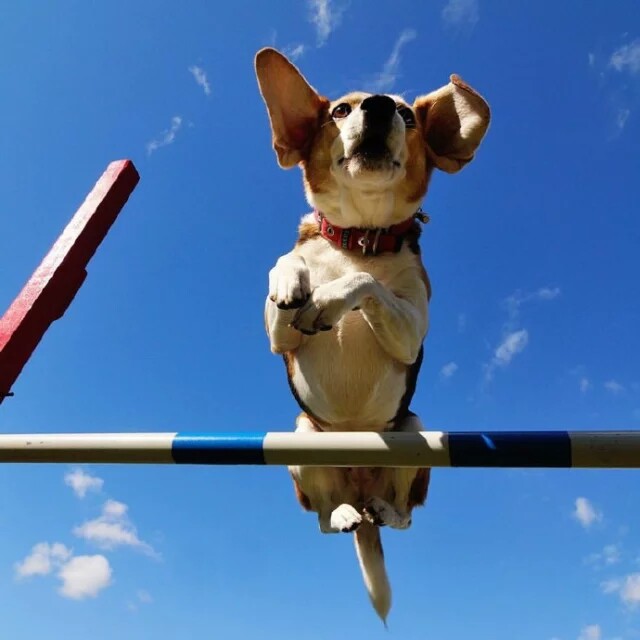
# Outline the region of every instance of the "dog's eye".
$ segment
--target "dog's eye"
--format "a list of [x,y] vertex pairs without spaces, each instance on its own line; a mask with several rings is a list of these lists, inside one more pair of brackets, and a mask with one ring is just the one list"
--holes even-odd
[[346,103],[341,103],[334,108],[331,113],[332,118],[337,119],[345,118],[350,114],[352,109],[350,105]]
[[397,105],[397,111],[404,121],[407,128],[415,128],[416,124],[415,117],[411,109],[403,105]]

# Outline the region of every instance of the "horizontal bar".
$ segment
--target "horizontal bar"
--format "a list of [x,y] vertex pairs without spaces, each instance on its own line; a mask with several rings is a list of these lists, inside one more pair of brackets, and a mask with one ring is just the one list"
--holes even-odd
[[11,388],[51,324],[62,316],[71,303],[86,278],[88,264],[114,222],[139,180],[139,174],[130,160],[111,162],[43,260],[4,315],[0,319],[0,405],[4,398],[12,395]]
[[640,431],[602,432],[530,431],[518,432],[449,432],[425,431],[416,433],[393,432],[243,433],[121,433],[53,434],[22,434],[0,435],[0,463],[126,463],[232,465],[301,465],[347,467],[447,467],[640,468]]

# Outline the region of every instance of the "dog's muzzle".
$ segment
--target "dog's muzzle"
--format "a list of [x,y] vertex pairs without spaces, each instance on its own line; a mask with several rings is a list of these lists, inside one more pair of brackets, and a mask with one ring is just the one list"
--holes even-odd
[[385,140],[390,131],[393,118],[396,111],[396,106],[393,99],[384,95],[374,95],[367,98],[361,103],[360,108],[364,112],[363,125],[363,139],[376,138]]
[[362,160],[365,166],[371,169],[378,169],[380,162],[387,162],[392,158],[387,141],[391,130],[396,108],[395,102],[390,97],[382,95],[374,95],[364,99],[360,106],[362,113],[362,127],[360,141],[353,154]]

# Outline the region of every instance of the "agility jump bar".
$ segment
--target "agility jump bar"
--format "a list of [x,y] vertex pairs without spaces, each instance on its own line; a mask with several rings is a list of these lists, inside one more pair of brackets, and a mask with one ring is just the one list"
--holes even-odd
[[276,432],[260,433],[110,433],[22,434],[0,435],[0,463],[86,463],[232,465],[299,465],[345,467],[460,467],[549,468],[640,468],[640,431],[592,431],[448,432],[424,431],[416,433],[386,432],[329,432],[307,433]]

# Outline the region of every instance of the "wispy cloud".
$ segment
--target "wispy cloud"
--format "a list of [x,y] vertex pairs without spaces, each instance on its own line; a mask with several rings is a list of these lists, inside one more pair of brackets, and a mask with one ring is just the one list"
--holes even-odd
[[323,46],[333,31],[339,26],[345,7],[338,7],[333,0],[308,0],[308,3],[310,11],[309,18],[316,30],[317,42],[318,47]]
[[611,579],[601,583],[601,589],[606,594],[617,594],[624,605],[630,609],[636,609],[640,604],[640,573],[633,573],[620,578]]
[[442,18],[446,25],[461,28],[472,29],[477,23],[479,19],[479,5],[478,0],[448,0],[442,11]]
[[495,371],[498,367],[503,368],[507,367],[515,356],[526,348],[529,340],[529,335],[527,329],[522,329],[506,334],[503,338],[501,342],[495,350],[492,360],[484,366],[485,381],[489,382],[493,379]]
[[171,124],[170,128],[165,130],[156,138],[147,143],[146,147],[148,156],[150,155],[158,149],[165,146],[172,144],[175,140],[177,134],[181,128],[182,124],[182,116],[174,116],[171,120]]
[[465,331],[466,327],[467,320],[466,315],[465,313],[459,313],[457,319],[457,325],[458,331],[459,333],[463,333]]
[[578,640],[602,640],[602,631],[600,625],[596,624],[585,626],[581,631]]
[[581,393],[585,394],[592,388],[592,384],[591,383],[587,377],[581,377],[579,382],[579,386]]
[[640,74],[640,37],[633,41],[620,47],[611,54],[609,61],[610,66],[619,72],[627,72],[633,75]]
[[442,367],[440,373],[441,376],[446,379],[451,378],[455,374],[459,367],[455,362],[451,361]]
[[509,364],[515,355],[523,351],[527,345],[529,338],[527,329],[521,329],[507,335],[495,351],[494,358],[495,364],[499,366],[505,366]]
[[617,127],[620,131],[624,128],[629,117],[632,111],[628,108],[622,107],[617,110],[615,123]]
[[302,43],[287,45],[282,51],[290,60],[295,62],[303,56],[307,49],[306,45]]
[[597,80],[605,94],[611,121],[610,125],[614,132],[613,137],[620,135],[625,128],[637,103],[638,89],[638,80],[640,80],[640,38],[637,38],[620,46],[607,55],[588,54],[589,67],[597,74]]
[[497,368],[504,368],[508,366],[516,355],[522,352],[527,346],[529,342],[529,333],[527,329],[521,327],[520,318],[522,306],[530,302],[551,301],[561,296],[561,289],[557,287],[542,287],[532,292],[515,291],[502,302],[507,314],[507,319],[503,326],[503,334],[500,342],[494,350],[492,359],[484,365],[485,382],[491,381]]
[[61,568],[58,575],[62,582],[59,591],[60,595],[71,599],[78,600],[97,596],[99,592],[111,584],[112,572],[109,562],[105,556],[99,555],[86,555],[74,557]]
[[550,301],[558,298],[561,294],[561,289],[558,287],[542,287],[533,292],[523,292],[519,289],[505,299],[505,303],[509,316],[509,321],[514,322],[518,319],[521,308],[526,303],[538,301]]
[[124,503],[113,500],[107,500],[103,506],[102,514],[98,518],[88,521],[73,529],[74,534],[95,544],[102,549],[111,549],[121,546],[129,546],[137,549],[151,556],[158,556],[150,545],[139,538],[135,527],[127,516],[128,506]]
[[615,544],[609,544],[604,547],[601,552],[591,554],[585,559],[585,563],[589,565],[593,565],[597,568],[609,567],[619,563],[621,559],[621,552],[619,546]]
[[604,388],[609,392],[614,395],[619,395],[625,392],[626,390],[625,386],[621,384],[621,383],[614,379],[610,379],[603,383]]
[[603,516],[601,512],[595,508],[593,504],[586,497],[578,497],[575,502],[575,508],[572,515],[584,528],[588,529],[596,522],[600,522]]
[[64,479],[66,485],[72,488],[76,496],[83,499],[89,491],[98,492],[102,489],[104,483],[103,479],[86,472],[80,468],[76,468],[65,474]]
[[400,55],[403,47],[409,42],[416,38],[417,32],[412,29],[404,29],[401,33],[395,43],[391,53],[380,72],[376,73],[369,84],[369,89],[373,92],[388,92],[395,84],[400,74],[400,65],[401,59]]
[[204,92],[207,96],[211,95],[211,87],[206,74],[205,70],[199,66],[194,65],[187,68],[192,75],[197,84],[202,88]]
[[149,592],[143,589],[138,589],[135,595],[135,599],[131,600],[127,603],[127,607],[130,611],[134,612],[138,610],[141,605],[147,605],[152,603],[153,599]]

